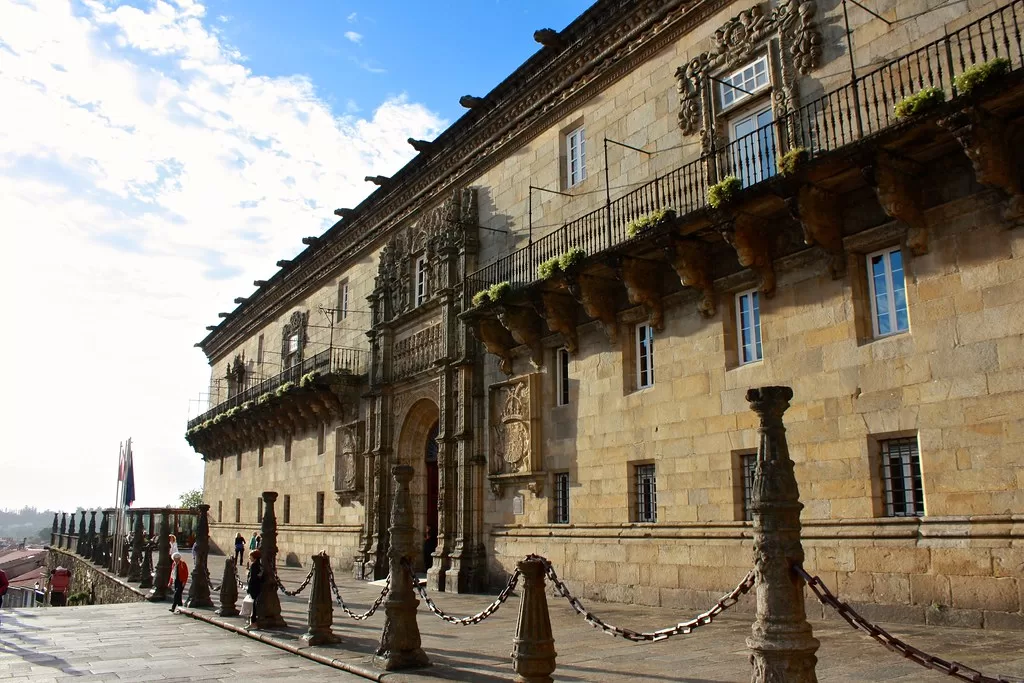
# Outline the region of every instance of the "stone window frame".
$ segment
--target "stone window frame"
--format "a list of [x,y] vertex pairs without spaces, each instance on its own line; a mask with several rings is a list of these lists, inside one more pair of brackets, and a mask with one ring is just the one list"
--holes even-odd
[[317,455],[322,456],[326,453],[327,441],[327,425],[325,421],[319,421],[317,428]]
[[337,308],[337,314],[336,321],[346,320],[349,312],[350,286],[348,278],[343,278],[338,284],[337,300],[336,304]]
[[[560,138],[560,147],[561,167],[564,189],[571,189],[576,188],[586,181],[588,177],[586,163],[587,159],[586,144],[586,128],[582,117],[561,131]],[[576,173],[573,172],[573,150],[578,150],[581,162]]]
[[[924,484],[925,473],[921,453],[919,433],[915,430],[902,430],[868,435],[868,458],[871,480],[872,510],[876,518],[890,518],[923,517],[927,516],[927,495]],[[894,514],[895,510],[890,508],[883,458],[885,445],[896,441],[912,441],[917,468],[917,484],[919,484],[919,510],[915,507],[915,514]],[[915,475],[911,469],[911,479]]]
[[570,506],[570,491],[571,487],[570,474],[568,471],[555,471],[553,475],[552,518],[552,524],[566,525],[570,524],[571,517]]
[[[908,333],[910,332],[910,312],[906,286],[907,256],[908,251],[901,244],[880,249],[864,255],[865,275],[867,287],[869,314],[873,339],[882,339]],[[888,288],[887,297],[888,309],[887,314],[892,316],[893,324],[897,329],[884,334],[879,332],[879,321],[874,280],[872,276],[872,260],[879,256],[883,256],[884,273]],[[891,265],[891,254],[899,252],[902,280],[902,287],[906,313],[907,324],[905,329],[898,329],[895,303],[895,282]]]
[[256,523],[261,525],[263,517],[263,510],[264,502],[262,497],[257,497],[256,516]]
[[[764,361],[762,328],[761,321],[761,296],[757,287],[751,289],[743,290],[735,294],[734,301],[734,319],[736,343],[736,361],[739,366],[745,366],[759,363]],[[742,297],[752,297],[756,297],[756,323],[752,329],[756,329],[755,340],[755,346],[759,354],[756,358],[749,360],[744,360],[745,348],[743,337],[744,331],[742,320],[743,308]],[[751,306],[751,312],[755,311]]]
[[236,497],[235,504],[235,523],[237,524],[241,523],[241,499]]
[[429,286],[429,264],[426,252],[417,255],[413,263],[413,284],[414,290],[413,295],[414,307],[421,306],[428,302],[430,297]]
[[282,498],[282,524],[290,524],[291,508],[291,498],[290,494],[284,494]]
[[262,367],[264,360],[265,342],[265,338],[264,333],[260,333],[258,337],[257,354],[257,359],[256,361],[258,366]]
[[[913,278],[914,258],[909,249],[904,248],[905,229],[897,222],[891,222],[843,238],[843,248],[846,253],[847,286],[849,287],[849,300],[853,302],[854,324],[858,347],[899,337],[912,331],[912,326],[904,333],[875,337],[872,319],[871,295],[868,279],[867,255],[888,249],[902,248],[904,279],[905,284]],[[908,291],[908,321],[911,316],[911,304]]]
[[555,403],[556,407],[564,407],[571,404],[571,389],[569,371],[569,363],[571,359],[571,355],[565,346],[556,349],[554,353],[555,357]]
[[218,499],[217,514],[217,519],[218,523],[223,523],[223,501]]
[[257,459],[258,467],[262,468],[264,465],[264,445],[261,444],[258,448],[258,457]]
[[[629,492],[628,497],[630,522],[636,524],[654,524],[658,523],[657,506],[657,466],[653,460],[644,460],[628,462],[629,472]],[[643,508],[643,498],[641,494],[644,480],[652,481],[651,514],[645,516]]]
[[236,472],[240,472],[242,469],[242,452],[240,449],[236,455]]
[[752,502],[754,469],[756,469],[757,449],[742,449],[732,451],[733,499],[735,521],[752,521],[753,515],[750,506]]
[[226,459],[222,455],[219,459],[219,476],[223,476],[224,474],[224,460]]
[[[635,371],[635,390],[641,390],[653,387],[656,381],[654,362],[654,346],[655,338],[653,326],[648,322],[642,322],[634,325],[633,344],[633,351]],[[641,341],[642,330],[646,330],[643,341],[647,342],[647,353],[642,353],[644,348]],[[646,369],[647,381],[644,381],[644,373]]]
[[315,523],[321,525],[325,523],[325,492],[321,491],[316,493]]
[[293,443],[292,435],[289,434],[284,437],[284,462],[286,463],[291,462],[292,458],[292,441]]

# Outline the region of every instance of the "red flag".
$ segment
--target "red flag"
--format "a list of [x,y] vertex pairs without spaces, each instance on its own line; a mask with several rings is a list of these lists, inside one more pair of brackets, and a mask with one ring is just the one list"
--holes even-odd
[[124,481],[126,474],[126,464],[125,450],[122,443],[119,449],[119,460],[118,481]]

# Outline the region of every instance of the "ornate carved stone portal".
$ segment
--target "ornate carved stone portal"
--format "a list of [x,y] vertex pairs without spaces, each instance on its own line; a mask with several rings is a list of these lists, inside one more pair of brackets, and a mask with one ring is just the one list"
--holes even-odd
[[879,150],[875,165],[864,169],[865,177],[875,190],[879,202],[886,215],[904,223],[908,229],[906,242],[913,255],[922,255],[928,252],[928,226],[922,209],[920,185],[918,179],[921,169],[913,162],[899,158],[884,150]]
[[680,279],[682,285],[695,288],[702,293],[702,298],[697,309],[704,318],[712,318],[716,312],[716,300],[714,292],[708,246],[699,240],[678,237],[673,239],[671,245],[665,248],[666,255]]
[[790,200],[789,207],[792,215],[802,226],[805,244],[820,246],[829,255],[829,268],[832,279],[837,280],[845,275],[846,263],[842,239],[842,222],[836,195],[815,186],[807,184],[801,187],[796,197]]
[[776,276],[773,263],[776,239],[770,233],[770,227],[764,218],[750,214],[740,213],[733,216],[730,221],[720,228],[723,237],[736,251],[739,264],[752,270],[758,276],[758,289],[763,296],[770,298],[774,295],[776,286]]

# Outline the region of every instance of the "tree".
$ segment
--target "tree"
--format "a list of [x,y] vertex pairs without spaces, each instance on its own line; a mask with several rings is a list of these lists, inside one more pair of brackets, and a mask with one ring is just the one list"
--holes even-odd
[[193,508],[203,503],[203,493],[202,489],[196,489],[194,490],[187,491],[180,496],[180,506],[184,508]]

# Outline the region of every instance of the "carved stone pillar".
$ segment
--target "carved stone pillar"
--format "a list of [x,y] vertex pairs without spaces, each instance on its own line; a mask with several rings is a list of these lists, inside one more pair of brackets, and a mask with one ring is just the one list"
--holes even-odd
[[128,577],[130,565],[130,544],[125,540],[121,540],[119,546],[114,546],[119,548],[119,556],[117,559],[117,576],[124,578]]
[[517,683],[553,683],[551,675],[554,671],[556,655],[545,591],[545,568],[542,560],[522,560],[516,563],[524,579],[523,597],[521,601],[517,626],[511,655]]
[[58,527],[59,523],[58,521],[59,513],[54,512],[54,516],[51,531],[51,536],[50,545],[55,546],[57,541],[58,535]]
[[426,666],[431,663],[422,648],[416,613],[419,602],[415,597],[411,574],[407,566],[417,551],[412,522],[410,483],[414,470],[409,465],[396,465],[391,468],[395,483],[390,529],[391,545],[388,552],[391,577],[391,589],[384,603],[386,617],[379,646],[374,659],[377,668],[390,671]]
[[276,541],[277,529],[275,506],[278,493],[273,491],[264,491],[262,495],[264,502],[264,513],[261,526],[262,541],[260,546],[262,570],[262,578],[261,589],[253,608],[252,629],[263,629],[283,627],[287,625],[281,614],[280,600],[278,594],[276,567],[276,555],[278,550]]
[[62,547],[64,543],[64,536],[66,535],[67,521],[67,513],[62,512],[60,515],[60,521],[59,532],[58,537],[55,543],[58,548]]
[[88,529],[86,537],[86,541],[83,550],[83,556],[90,560],[93,559],[96,544],[96,510],[91,510]]
[[75,534],[76,526],[75,521],[76,513],[72,512],[70,516],[69,521],[65,546],[66,549],[70,550],[72,549],[72,545],[75,539]]
[[171,570],[169,516],[168,509],[161,510],[157,549],[158,554],[156,567],[153,579],[154,585],[147,599],[154,602],[166,600]]
[[79,530],[76,542],[75,553],[81,556],[84,556],[84,550],[86,535],[86,518],[85,511],[83,511],[80,516]]
[[107,539],[109,531],[108,511],[103,509],[100,513],[101,517],[98,535],[94,544],[92,555],[92,561],[96,564],[103,568],[108,568],[108,560],[106,555]]
[[141,576],[139,587],[143,589],[153,588],[153,568],[152,555],[154,548],[154,544],[150,541],[144,544],[142,559]]
[[136,512],[132,539],[129,572],[127,578],[130,583],[141,580],[141,571],[143,548],[144,544],[143,537],[143,517],[141,512]]
[[751,649],[752,683],[816,683],[816,652],[819,645],[806,618],[804,598],[804,582],[792,570],[792,566],[805,560],[800,539],[800,512],[802,508],[782,418],[794,393],[790,387],[770,386],[748,390],[746,398],[760,419],[759,433],[760,437],[752,495],[754,554],[756,582],[756,619],[746,645]]
[[332,632],[333,614],[333,597],[329,581],[329,558],[325,552],[312,556],[313,570],[308,607],[308,629],[301,639],[309,645],[320,645],[336,643],[341,639]]
[[239,611],[236,606],[236,602],[238,597],[238,592],[236,568],[234,557],[226,557],[224,567],[225,567],[219,592],[219,597],[220,607],[216,610],[216,614],[220,616],[239,616]]
[[209,577],[208,565],[209,543],[209,513],[210,505],[201,503],[198,507],[199,516],[195,541],[196,545],[196,564],[192,567],[191,580],[187,602],[188,607],[213,607]]

